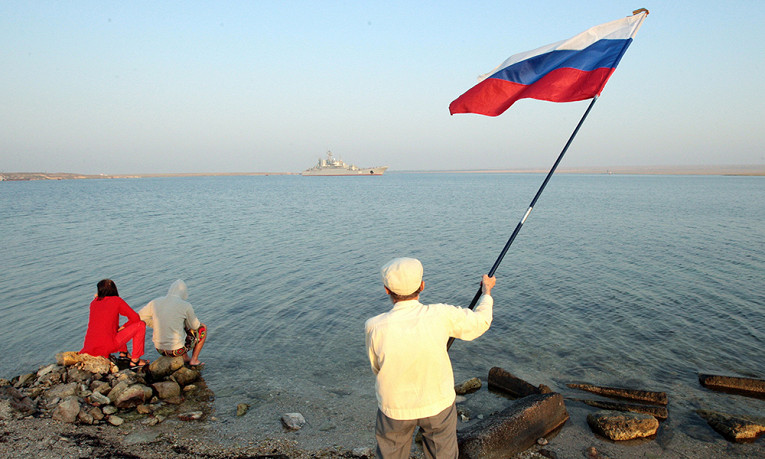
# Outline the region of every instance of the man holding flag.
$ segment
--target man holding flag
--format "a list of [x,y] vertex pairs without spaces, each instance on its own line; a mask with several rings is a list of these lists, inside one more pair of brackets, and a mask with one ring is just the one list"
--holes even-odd
[[419,297],[424,288],[422,263],[415,258],[396,258],[385,264],[381,270],[384,288],[394,306],[391,310],[367,320],[365,324],[366,346],[372,370],[376,378],[375,384],[378,406],[375,431],[378,457],[401,459],[409,458],[413,432],[418,426],[423,434],[423,450],[426,458],[457,458],[458,450],[456,432],[457,418],[453,371],[445,344],[451,335],[467,341],[475,339],[489,329],[492,319],[493,298],[490,293],[496,282],[495,278],[484,275],[481,284],[482,298],[475,311],[445,304],[425,305],[419,302]]
[[[631,16],[594,27],[572,38],[510,57],[475,86],[450,104],[450,113],[472,113],[494,116],[501,114],[516,101],[525,97],[556,102],[566,102],[593,99],[525,213],[474,297],[470,309],[480,302],[475,312],[453,308],[466,319],[476,323],[473,327],[440,327],[432,325],[450,322],[426,316],[433,306],[423,306],[417,301],[423,288],[421,263],[414,259],[395,259],[384,266],[382,272],[385,288],[394,304],[394,309],[366,321],[366,345],[376,382],[378,405],[376,436],[378,443],[377,456],[381,458],[407,458],[415,424],[425,429],[423,436],[423,451],[426,458],[457,458],[459,453],[456,443],[456,415],[453,389],[444,394],[443,381],[454,381],[448,356],[433,341],[444,335],[443,330],[451,328],[451,337],[444,344],[447,351],[455,337],[470,339],[481,335],[491,324],[491,290],[495,282],[494,274],[596,100],[649,12],[641,8]],[[424,401],[438,400],[424,408]]]

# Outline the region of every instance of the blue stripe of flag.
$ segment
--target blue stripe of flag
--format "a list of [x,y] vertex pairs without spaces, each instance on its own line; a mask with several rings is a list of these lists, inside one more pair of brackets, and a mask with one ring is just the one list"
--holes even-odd
[[615,68],[618,64],[624,50],[633,41],[629,39],[606,39],[600,40],[581,50],[557,50],[532,57],[504,68],[489,77],[506,80],[524,85],[532,84],[551,71],[561,68],[572,68],[584,71],[590,71],[600,68]]

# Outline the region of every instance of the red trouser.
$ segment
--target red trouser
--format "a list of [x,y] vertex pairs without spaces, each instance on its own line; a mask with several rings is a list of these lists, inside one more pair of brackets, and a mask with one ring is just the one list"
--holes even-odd
[[131,355],[132,359],[139,359],[144,353],[144,348],[146,324],[142,321],[138,321],[130,324],[126,324],[122,330],[118,331],[115,337],[115,343],[117,344],[119,352],[127,352],[127,342],[132,339],[133,343]]

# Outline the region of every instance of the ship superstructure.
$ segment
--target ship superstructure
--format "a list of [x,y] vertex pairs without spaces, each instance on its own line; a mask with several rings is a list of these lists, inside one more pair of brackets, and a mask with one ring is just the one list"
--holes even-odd
[[334,157],[331,151],[328,151],[326,159],[319,159],[317,165],[302,172],[301,175],[306,176],[340,176],[381,175],[387,170],[388,166],[383,166],[368,168],[360,168],[352,164],[348,164],[341,160]]

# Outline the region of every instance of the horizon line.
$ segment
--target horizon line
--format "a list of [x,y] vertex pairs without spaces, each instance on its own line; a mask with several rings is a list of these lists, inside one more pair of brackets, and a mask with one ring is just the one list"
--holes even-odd
[[[751,176],[765,176],[765,164],[754,164],[750,165],[660,165],[638,166],[595,166],[559,168],[556,173],[579,174],[650,175],[728,175]],[[249,171],[251,172],[197,172],[90,174],[63,172],[0,172],[0,181],[77,179],[120,178],[184,177],[207,176],[237,176],[300,175],[300,172]],[[385,173],[426,173],[430,174],[447,173],[473,174],[510,173],[547,173],[548,169],[536,168],[502,168],[498,169],[453,169],[435,170],[431,169],[389,170]]]

